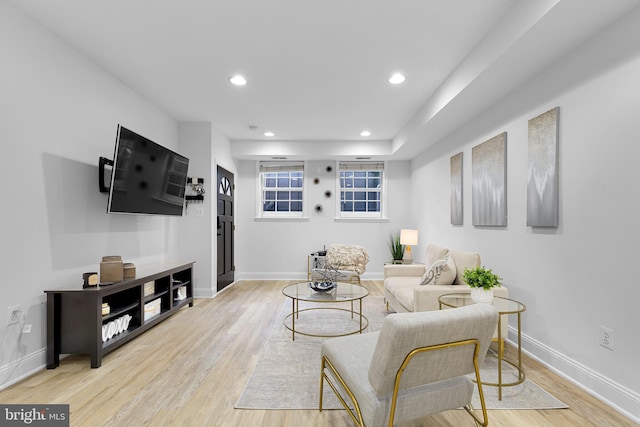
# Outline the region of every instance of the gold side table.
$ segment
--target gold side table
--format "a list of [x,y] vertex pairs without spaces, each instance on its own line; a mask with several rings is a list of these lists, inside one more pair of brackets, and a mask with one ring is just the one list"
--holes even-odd
[[[525,305],[513,299],[498,297],[494,297],[492,304],[498,311],[499,315],[498,320],[498,353],[496,357],[498,364],[498,383],[481,382],[485,385],[498,387],[498,394],[499,400],[502,400],[502,388],[521,384],[525,379],[525,373],[522,367],[521,326],[521,315],[526,309]],[[512,314],[517,315],[517,361],[515,362],[508,359],[505,356],[502,333],[502,316]],[[475,304],[472,300],[470,294],[456,293],[443,295],[438,298],[440,309],[444,307],[456,308],[468,305]],[[509,383],[504,383],[502,379],[502,363],[505,362],[512,366],[518,371],[517,380]]]

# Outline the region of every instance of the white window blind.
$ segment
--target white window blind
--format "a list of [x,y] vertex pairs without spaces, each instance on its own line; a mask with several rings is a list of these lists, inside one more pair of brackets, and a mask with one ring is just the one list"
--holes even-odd
[[293,217],[302,216],[303,212],[304,192],[304,162],[260,162],[259,166],[260,184],[261,216],[266,217]]
[[340,162],[339,167],[340,203],[339,216],[345,218],[381,218],[382,216],[384,162]]

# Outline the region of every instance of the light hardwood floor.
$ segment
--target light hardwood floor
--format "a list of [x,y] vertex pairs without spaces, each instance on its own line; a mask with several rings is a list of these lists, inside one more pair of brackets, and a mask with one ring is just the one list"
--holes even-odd
[[[87,356],[68,356],[56,370],[44,370],[0,392],[0,402],[6,404],[14,403],[71,404],[71,426],[351,426],[351,420],[343,410],[326,410],[320,413],[316,410],[236,410],[234,406],[255,366],[272,327],[277,315],[285,300],[281,290],[289,281],[241,281],[212,299],[197,300],[193,308],[185,308],[169,319],[117,350],[105,356],[101,369],[91,369]],[[527,376],[569,405],[570,409],[541,411],[531,410],[502,410],[489,412],[490,426],[636,426],[636,424],[529,358],[524,358]],[[474,426],[471,418],[461,409],[433,416],[406,426]],[[383,295],[382,281],[364,281],[372,295]]]

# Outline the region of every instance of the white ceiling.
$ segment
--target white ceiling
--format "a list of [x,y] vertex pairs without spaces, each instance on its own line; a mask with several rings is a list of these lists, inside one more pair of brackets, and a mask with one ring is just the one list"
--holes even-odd
[[[290,157],[323,158],[367,155],[380,158],[411,158],[469,119],[637,5],[636,0],[306,0],[138,0],[89,1],[85,0],[13,0],[14,4],[115,77],[181,121],[209,121],[232,141],[234,155],[243,159],[285,155]],[[387,83],[388,77],[395,71],[406,73],[407,81],[397,87]],[[241,72],[249,82],[244,88],[230,85],[229,76]],[[272,139],[262,135],[267,129],[277,134]],[[371,130],[371,137],[360,137],[362,129]]]

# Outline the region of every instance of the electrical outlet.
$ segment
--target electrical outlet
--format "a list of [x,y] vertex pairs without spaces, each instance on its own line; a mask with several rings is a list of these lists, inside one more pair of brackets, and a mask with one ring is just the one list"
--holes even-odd
[[604,326],[601,325],[600,334],[600,346],[601,346],[610,350],[613,351],[613,330]]
[[31,324],[25,324],[23,328],[23,333],[25,334],[29,334],[31,332],[32,326]]
[[9,306],[7,309],[7,325],[11,325],[19,323],[19,318],[20,306],[18,303],[17,305]]

